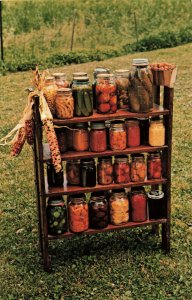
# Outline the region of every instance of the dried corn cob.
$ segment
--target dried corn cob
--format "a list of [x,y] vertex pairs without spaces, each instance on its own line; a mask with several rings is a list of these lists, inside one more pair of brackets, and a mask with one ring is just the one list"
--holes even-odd
[[33,125],[33,121],[32,119],[30,120],[25,120],[25,130],[27,142],[29,145],[33,145],[34,141],[34,133],[33,129],[34,123]]
[[18,132],[16,136],[15,141],[13,141],[13,143],[11,147],[11,155],[13,156],[18,156],[22,149],[26,139],[26,135],[25,128],[23,127],[21,127]]

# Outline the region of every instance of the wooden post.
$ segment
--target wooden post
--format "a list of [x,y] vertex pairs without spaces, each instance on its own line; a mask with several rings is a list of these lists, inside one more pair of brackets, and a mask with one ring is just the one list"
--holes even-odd
[[73,22],[72,29],[71,41],[70,50],[71,52],[73,50],[73,46],[74,38],[75,28],[76,14],[76,10],[74,10]]
[[4,55],[3,40],[3,27],[2,12],[2,0],[0,0],[0,33],[1,47],[1,60],[4,61]]

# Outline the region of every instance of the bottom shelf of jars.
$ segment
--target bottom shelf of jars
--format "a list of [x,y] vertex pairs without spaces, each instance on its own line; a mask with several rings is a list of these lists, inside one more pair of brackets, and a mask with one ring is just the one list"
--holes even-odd
[[51,240],[61,239],[74,236],[76,235],[77,236],[84,234],[94,234],[99,233],[116,230],[124,229],[132,227],[138,227],[150,225],[160,224],[167,223],[167,219],[165,218],[163,219],[148,220],[141,222],[129,222],[125,224],[119,225],[118,226],[110,224],[105,228],[101,229],[88,229],[88,230],[81,233],[74,233],[69,231],[63,234],[59,235],[48,235],[48,239]]

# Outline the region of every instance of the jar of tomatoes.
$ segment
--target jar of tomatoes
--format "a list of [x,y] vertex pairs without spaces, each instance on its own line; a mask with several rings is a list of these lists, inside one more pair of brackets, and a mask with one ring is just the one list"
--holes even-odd
[[102,185],[107,185],[112,183],[113,181],[113,172],[112,157],[100,157],[102,158],[98,158],[97,175],[98,183]]
[[120,69],[115,71],[115,79],[117,94],[118,108],[124,109],[128,109],[129,105],[129,94],[128,90],[129,86],[129,70]]
[[66,172],[67,184],[70,185],[80,185],[80,160],[68,160],[66,164]]
[[67,151],[67,133],[66,128],[55,128],[55,131],[57,138],[59,146],[60,152],[63,153]]
[[57,118],[64,119],[68,119],[73,117],[74,113],[74,100],[72,94],[72,92],[70,88],[63,88],[57,90],[57,94],[55,104],[56,111],[55,113]]
[[117,108],[117,104],[116,87],[113,74],[100,74],[97,76],[96,89],[96,108],[98,113],[102,113],[103,114],[108,113],[112,113],[116,112]]
[[110,148],[113,150],[124,150],[126,147],[126,130],[125,125],[123,121],[114,121],[116,122],[111,122],[110,133]]
[[147,217],[147,196],[143,187],[134,187],[136,188],[132,188],[130,193],[129,194],[130,213],[130,220],[133,222],[142,222],[146,221]]
[[152,146],[161,146],[165,145],[165,128],[163,123],[163,119],[157,118],[158,119],[153,119],[150,121],[149,134],[149,145]]
[[93,122],[91,123],[90,140],[90,147],[91,151],[96,152],[102,152],[106,150],[107,148],[107,135],[106,131],[105,124],[104,122]]
[[69,224],[69,228],[71,232],[78,233],[83,232],[87,230],[88,230],[89,224],[88,204],[86,203],[86,199],[81,197],[82,198],[78,198],[72,197],[74,198],[70,198],[68,205]]
[[46,210],[47,218],[48,234],[53,235],[59,235],[64,233],[67,232],[67,209],[62,197],[58,196],[56,197],[50,197],[48,200],[48,204]]
[[79,151],[85,151],[89,149],[89,136],[88,123],[76,123],[73,130],[73,146],[74,150]]
[[93,193],[92,192],[89,204],[89,213],[90,227],[94,229],[100,229],[104,228],[108,226],[108,202],[104,194],[102,195],[99,193],[95,193],[97,192]]
[[161,153],[159,152],[156,152],[148,154],[147,163],[147,175],[148,179],[160,179],[162,176],[162,164]]
[[125,155],[120,155],[115,157],[114,170],[114,182],[117,183],[126,183],[130,182],[130,169],[129,158]]
[[124,190],[125,189],[117,189],[119,190],[114,190],[111,197],[109,201],[110,217],[111,223],[114,225],[120,225],[128,222],[129,218],[129,203],[128,198]]
[[94,80],[92,85],[93,95],[93,107],[96,108],[96,80],[98,75],[101,74],[109,74],[110,72],[110,70],[108,68],[98,67],[96,69],[95,67],[93,74]]
[[88,159],[82,159],[81,162],[81,174],[80,179],[81,177],[80,185],[83,187],[92,187],[96,185],[96,168],[94,159],[90,158],[86,158]]
[[62,88],[69,88],[70,86],[70,85],[66,78],[66,73],[54,73],[53,75],[55,79],[55,83],[59,89]]
[[139,121],[134,119],[129,119],[128,121],[127,119],[125,125],[126,123],[127,139],[127,146],[130,147],[136,147],[140,145],[140,132]]
[[132,159],[131,168],[131,179],[133,182],[137,182],[144,181],[146,177],[146,166],[144,156],[143,154],[135,154],[131,155]]
[[50,76],[45,78],[45,86],[43,88],[43,93],[44,95],[50,110],[51,113],[54,117],[55,115],[55,104],[57,93],[57,88],[58,90],[56,83],[55,85],[55,80],[53,76]]
[[63,170],[59,171],[61,172],[56,173],[54,166],[51,162],[47,162],[47,176],[48,186],[51,187],[62,187],[64,183],[64,181]]
[[148,196],[148,205],[149,215],[149,219],[158,219],[165,218],[165,209],[164,196],[164,192],[159,190],[152,190],[147,194]]

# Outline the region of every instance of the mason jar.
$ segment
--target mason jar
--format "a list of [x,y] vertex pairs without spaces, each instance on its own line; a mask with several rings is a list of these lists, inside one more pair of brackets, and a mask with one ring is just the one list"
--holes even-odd
[[115,225],[121,225],[128,222],[129,218],[129,203],[128,198],[123,188],[118,190],[113,190],[112,194],[109,201],[110,213],[110,219],[112,224]]
[[163,119],[151,119],[150,123],[149,132],[149,145],[152,146],[161,146],[165,145],[165,127],[163,123]]
[[67,209],[62,197],[60,196],[56,196],[58,197],[49,197],[47,206],[46,210],[47,218],[48,234],[53,235],[59,235],[64,233],[67,232]]
[[45,86],[43,88],[43,93],[44,95],[48,105],[51,113],[54,118],[55,114],[56,108],[55,105],[57,104],[55,104],[57,93],[57,88],[58,90],[56,83],[55,85],[55,80],[53,76],[49,76],[45,78]]
[[89,224],[89,220],[88,205],[85,199],[81,197],[80,198],[76,197],[78,198],[72,197],[74,198],[70,198],[68,205],[69,226],[70,231],[71,231],[74,233],[79,233],[88,230]]
[[67,145],[68,147],[67,140],[67,132],[66,128],[55,128],[55,131],[57,138],[59,146],[60,152],[63,153],[67,151]]
[[94,80],[92,84],[93,96],[93,106],[95,110],[96,108],[96,80],[98,75],[101,74],[109,74],[110,72],[110,70],[108,68],[98,67],[94,69],[93,76]]
[[63,187],[64,181],[63,170],[59,171],[61,172],[56,173],[54,166],[51,162],[47,162],[47,176],[48,186],[51,187]]
[[102,229],[108,226],[108,202],[104,195],[100,195],[100,193],[96,194],[95,192],[94,196],[92,193],[89,204],[89,212],[90,228],[97,229]]
[[162,164],[161,153],[159,152],[153,152],[155,153],[150,153],[148,154],[147,163],[147,178],[150,179],[158,179],[162,178]]
[[57,94],[55,103],[56,111],[56,117],[62,119],[69,119],[73,117],[74,113],[74,100],[72,94],[72,92],[70,88],[63,88],[57,90]]
[[140,127],[140,141],[141,145],[148,145],[149,143],[149,118],[138,118],[139,123]]
[[92,187],[96,185],[96,168],[94,159],[90,158],[86,158],[88,159],[82,159],[81,162],[81,178],[80,185],[83,187]]
[[147,220],[147,196],[143,187],[134,187],[136,188],[131,188],[131,192],[129,194],[130,213],[130,221],[135,222],[143,222]]
[[111,122],[110,133],[110,146],[111,150],[124,150],[126,147],[127,142],[126,141],[126,130],[124,122],[120,121],[114,121],[116,122]]
[[89,148],[89,136],[88,123],[76,123],[73,129],[73,147],[75,151],[87,151]]
[[66,174],[67,184],[70,185],[80,185],[80,160],[68,160],[66,164]]
[[55,79],[55,83],[59,89],[62,88],[69,88],[70,86],[70,85],[66,78],[66,73],[54,73],[53,75]]
[[130,182],[130,169],[129,158],[125,155],[118,155],[120,156],[115,156],[114,171],[114,182],[117,183],[126,183]]
[[131,179],[134,183],[135,182],[145,181],[146,175],[146,165],[145,161],[144,156],[143,154],[133,154],[132,156],[131,154],[132,159],[131,166]]
[[97,179],[99,184],[103,185],[107,185],[112,183],[113,181],[113,172],[112,157],[100,157],[99,159],[98,157],[97,174]]
[[140,132],[139,121],[134,119],[129,119],[125,121],[127,136],[127,146],[130,147],[136,147],[140,145]]
[[93,122],[91,123],[90,140],[90,147],[91,151],[96,152],[102,152],[106,150],[107,148],[107,135],[106,131],[105,124],[104,122]]
[[128,109],[129,107],[129,70],[124,69],[120,69],[115,71],[115,80],[117,92],[117,98],[118,108],[123,109]]
[[165,209],[164,196],[164,192],[162,191],[156,190],[152,190],[147,194],[148,198],[148,205],[149,219],[161,219],[166,217],[165,214]]

